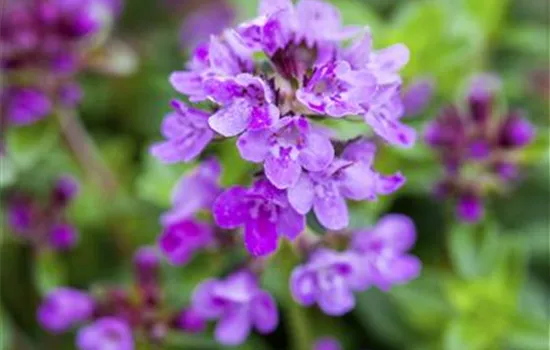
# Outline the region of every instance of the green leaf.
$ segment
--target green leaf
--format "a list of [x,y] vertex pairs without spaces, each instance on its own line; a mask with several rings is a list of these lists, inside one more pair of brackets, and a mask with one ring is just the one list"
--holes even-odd
[[0,157],[0,189],[11,185],[16,181],[17,170],[13,160],[8,156],[5,155]]
[[36,263],[36,270],[35,274],[36,278],[36,283],[38,290],[40,290],[43,296],[53,289],[60,286],[65,285],[66,279],[65,270],[55,251],[45,251],[37,256]]
[[46,118],[44,121],[28,126],[9,128],[6,139],[6,147],[10,154],[17,170],[25,170],[30,168],[37,162],[48,155],[57,142],[59,133],[54,118]]
[[485,0],[481,1],[475,0],[462,0],[465,9],[483,31],[487,37],[491,37],[499,32],[500,27],[503,26],[504,18],[508,10],[509,4],[509,0]]
[[140,198],[164,208],[170,207],[172,190],[181,176],[193,166],[192,164],[184,164],[170,165],[164,164],[147,153],[145,159],[142,172],[136,180],[137,192]]

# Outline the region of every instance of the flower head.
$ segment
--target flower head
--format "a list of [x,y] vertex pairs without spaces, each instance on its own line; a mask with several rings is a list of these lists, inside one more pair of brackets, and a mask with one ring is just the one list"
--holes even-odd
[[283,235],[292,240],[305,229],[305,217],[291,207],[284,191],[276,188],[266,179],[258,179],[250,189],[239,186],[232,187],[222,193],[214,203],[213,214],[216,222],[221,228],[233,229],[244,225],[244,239],[246,247],[253,256],[261,256],[271,253],[276,249],[279,235]]
[[445,107],[440,113],[437,118],[429,123],[424,133],[424,140],[438,153],[445,171],[445,177],[437,186],[445,189],[444,196],[455,198],[457,214],[464,222],[476,222],[482,218],[484,210],[483,198],[492,189],[505,189],[510,183],[518,178],[517,154],[532,141],[535,135],[535,128],[520,111],[512,110],[499,117],[497,113],[495,94],[499,91],[500,82],[495,76],[481,75],[473,79],[467,95],[465,109],[454,105]]
[[302,305],[307,306],[317,304],[322,311],[328,315],[337,316],[343,315],[353,309],[355,305],[354,291],[363,289],[364,273],[357,255],[352,252],[338,252],[327,249],[319,249],[313,253],[306,264],[296,267],[292,273],[290,283],[290,289],[295,300]]
[[393,285],[406,283],[415,278],[419,275],[421,267],[419,259],[406,253],[413,247],[416,240],[416,234],[414,224],[411,219],[406,216],[397,214],[388,214],[379,220],[373,228],[362,230],[355,232],[351,246],[353,250],[359,254],[362,266],[366,269],[365,276],[365,280],[366,286],[373,285],[383,290],[389,290]]
[[341,350],[342,348],[340,344],[336,339],[329,337],[324,337],[317,340],[314,345],[313,350]]
[[79,350],[115,349],[118,350],[134,350],[134,342],[131,329],[127,323],[121,319],[113,317],[105,317],[100,319],[99,319],[90,325],[79,330],[77,337],[77,345]]
[[73,289],[67,288],[59,288],[49,293],[38,309],[38,322],[47,330],[58,333],[66,331],[72,327],[89,319],[92,315],[94,307],[94,301],[87,293]]
[[234,273],[222,280],[211,279],[200,284],[195,290],[192,297],[192,308],[201,316],[211,320],[218,320],[215,332],[216,340],[225,345],[238,345],[245,341],[253,327],[260,333],[265,334],[272,332],[278,324],[278,314],[275,301],[269,293],[259,288],[256,278],[250,272],[242,270]]

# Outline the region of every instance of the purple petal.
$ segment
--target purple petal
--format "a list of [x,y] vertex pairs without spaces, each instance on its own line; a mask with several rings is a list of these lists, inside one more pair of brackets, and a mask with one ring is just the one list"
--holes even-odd
[[292,187],[288,189],[287,194],[289,202],[294,209],[299,213],[303,215],[307,214],[312,208],[315,194],[314,189],[314,185],[308,175],[303,172],[296,184]]
[[193,98],[191,100],[195,102],[203,100],[207,97],[204,91],[203,83],[203,79],[199,73],[193,72],[180,71],[172,73],[169,80],[174,89],[180,93],[185,95],[189,95]]
[[252,130],[259,130],[263,129],[268,128],[276,124],[279,119],[280,113],[279,109],[273,105],[269,104],[264,106],[257,106],[253,108],[250,114],[250,119],[249,128]]
[[327,291],[319,295],[318,302],[319,307],[322,311],[328,315],[333,316],[340,316],[352,310],[355,306],[355,299],[352,291],[344,286],[335,290]]
[[351,143],[345,148],[343,154],[342,152],[341,158],[347,160],[357,162],[355,161],[360,161],[365,164],[369,166],[373,165],[375,157],[376,151],[376,146],[374,142],[365,139],[361,139]]
[[420,273],[422,265],[420,260],[417,257],[409,255],[405,255],[397,258],[391,261],[387,267],[386,277],[394,284],[404,284],[418,277]]
[[251,162],[262,162],[266,157],[269,151],[269,138],[270,132],[267,130],[259,130],[257,131],[248,131],[242,134],[239,138],[237,142],[237,146],[240,154],[242,158]]
[[376,193],[381,194],[387,195],[392,193],[396,191],[404,185],[406,181],[405,177],[399,172],[389,176],[379,175],[377,176],[376,187]]
[[215,338],[220,344],[228,346],[233,346],[241,344],[245,341],[249,334],[251,329],[251,321],[245,309],[238,308],[231,311],[222,316],[222,317],[218,322],[215,331]]
[[219,287],[219,282],[213,279],[208,279],[196,287],[191,298],[191,304],[193,309],[198,315],[207,319],[215,319],[221,316],[225,309],[225,304],[217,300],[214,296],[214,290]]
[[306,224],[305,220],[305,216],[298,213],[291,206],[286,208],[282,208],[277,219],[277,232],[287,237],[291,240],[295,239],[305,228]]
[[261,15],[269,15],[281,10],[288,9],[292,9],[293,7],[291,0],[260,0],[258,8],[258,13]]
[[343,197],[339,194],[327,191],[321,196],[316,196],[314,200],[314,204],[313,208],[317,218],[322,225],[328,229],[335,230],[345,229],[349,223],[349,218],[347,204]]
[[66,250],[71,248],[75,246],[77,239],[77,234],[76,230],[72,225],[66,224],[60,224],[53,227],[50,232],[50,244],[56,249],[62,250]]
[[214,218],[218,226],[228,229],[236,228],[245,222],[249,215],[249,208],[245,200],[247,196],[247,191],[245,187],[235,186],[222,193],[215,201],[213,207],[213,212]]
[[365,120],[374,130],[377,134],[390,143],[405,148],[409,148],[413,146],[416,140],[416,133],[414,129],[406,125],[401,123],[396,119],[391,119],[388,115],[388,111],[384,109],[381,109],[377,111],[372,111],[365,114]]
[[253,108],[247,100],[241,98],[235,100],[229,105],[224,107],[209,118],[209,124],[212,129],[218,133],[226,137],[230,137],[235,136],[246,130],[249,124],[253,112]]
[[252,256],[264,256],[276,251],[278,237],[276,227],[276,223],[271,221],[270,213],[259,211],[257,218],[250,218],[246,223],[244,233],[245,246]]
[[341,192],[344,197],[355,200],[373,200],[377,197],[375,192],[377,179],[377,174],[373,172],[369,166],[360,162],[358,162],[350,166],[343,171],[342,172],[343,177],[341,180]]
[[307,136],[307,147],[301,150],[299,158],[301,165],[307,170],[315,172],[323,170],[329,166],[334,157],[334,149],[330,140],[326,135],[313,129]]
[[397,214],[388,214],[379,220],[374,229],[376,236],[383,239],[387,247],[397,252],[405,252],[409,250],[414,246],[416,239],[416,231],[414,223],[408,216]]
[[475,195],[471,194],[466,194],[459,198],[457,205],[457,214],[463,221],[471,223],[479,221],[484,215],[484,207],[482,202],[480,198]]
[[268,292],[262,291],[256,295],[254,299],[251,303],[251,320],[256,329],[262,334],[266,334],[274,331],[277,326],[279,321],[278,317],[278,313],[276,303],[272,296]]
[[302,169],[298,162],[290,159],[290,155],[280,154],[279,159],[270,154],[267,157],[264,164],[264,168],[266,176],[274,186],[280,189],[284,189],[292,186],[296,184],[300,176]]
[[434,83],[432,79],[423,78],[415,81],[410,85],[407,88],[402,97],[406,116],[412,116],[417,115],[423,112],[431,101],[434,90]]
[[302,305],[306,306],[310,306],[314,304],[316,300],[315,293],[316,293],[315,278],[312,271],[303,266],[297,266],[293,271],[291,275],[290,283],[290,287],[291,293],[293,297],[296,301]]
[[342,350],[342,349],[339,343],[336,339],[326,337],[317,340],[314,345],[313,350]]

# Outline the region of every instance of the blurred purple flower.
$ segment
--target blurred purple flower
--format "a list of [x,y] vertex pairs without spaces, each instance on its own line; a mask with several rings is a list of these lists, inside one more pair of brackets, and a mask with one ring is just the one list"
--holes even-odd
[[213,212],[214,218],[219,227],[233,229],[244,225],[244,239],[247,250],[254,256],[262,256],[272,253],[277,248],[278,236],[283,235],[292,240],[297,237],[305,228],[305,217],[292,208],[286,197],[286,193],[276,188],[267,179],[258,179],[250,189],[239,186],[231,187],[220,195],[214,203]]
[[66,206],[69,202],[73,200],[79,191],[79,184],[76,179],[69,175],[64,175],[59,177],[54,187],[52,195],[53,199],[53,203],[62,207]]
[[427,78],[420,78],[413,81],[402,94],[403,103],[405,111],[405,116],[413,116],[421,114],[426,108],[429,104],[432,98],[434,91],[434,83],[433,79]]
[[168,140],[151,146],[151,154],[160,160],[165,163],[188,162],[194,159],[205,149],[215,136],[215,134],[208,125],[209,114],[201,110],[188,107],[182,102],[175,100],[172,103],[175,110],[166,116],[162,125],[162,134]]
[[43,328],[55,333],[60,333],[68,330],[72,327],[88,320],[92,315],[94,307],[94,301],[87,293],[68,288],[59,288],[49,293],[40,306],[37,314],[39,322]]
[[188,219],[179,222],[175,222],[167,225],[159,239],[159,245],[162,252],[172,264],[179,265],[183,265],[187,264],[195,252],[205,248],[214,244],[214,238],[213,229],[207,224],[192,219]]
[[358,231],[354,234],[351,246],[354,251],[358,252],[361,257],[361,265],[365,270],[365,288],[372,284],[382,290],[387,291],[394,285],[404,284],[415,278],[419,275],[421,268],[421,263],[419,259],[406,253],[413,247],[416,240],[416,232],[413,221],[406,216],[398,214],[388,214],[381,218],[373,228]]
[[104,317],[87,326],[80,329],[77,336],[77,346],[79,350],[115,349],[118,350],[134,350],[134,342],[131,328],[124,320],[114,317]]
[[46,95],[41,91],[37,89],[28,87],[30,88],[9,88],[2,93],[2,103],[5,107],[2,112],[6,117],[10,124],[15,125],[26,125],[34,123],[44,118],[50,114],[52,110],[52,104]]
[[363,290],[364,280],[364,272],[357,254],[350,252],[338,252],[327,249],[319,249],[313,253],[306,264],[300,265],[293,270],[290,282],[290,288],[294,299],[303,306],[310,306],[316,303],[323,312],[332,316],[340,316],[352,310],[355,306],[354,291]]
[[346,228],[349,223],[349,217],[346,199],[357,200],[375,200],[379,194],[389,194],[400,188],[406,180],[400,173],[388,176],[381,175],[372,169],[376,148],[374,144],[365,140],[358,140],[347,146],[340,158],[334,160],[328,168],[320,172],[302,173],[296,185],[288,189],[288,199],[293,208],[299,213],[305,215],[313,208],[316,216],[321,224],[325,227],[332,230],[338,230]]
[[155,287],[158,282],[160,265],[160,259],[156,248],[151,246],[145,246],[140,248],[135,252],[133,260],[136,279],[138,284],[143,287]]
[[204,317],[202,317],[200,313],[191,308],[187,308],[182,310],[177,316],[175,322],[177,328],[183,331],[191,333],[200,333],[204,331],[207,325]]
[[77,242],[78,235],[76,230],[71,224],[62,223],[53,226],[50,230],[49,241],[50,245],[56,250],[67,250],[75,246]]
[[238,345],[244,342],[253,328],[262,334],[266,334],[274,331],[278,324],[278,313],[275,301],[270,294],[259,287],[256,278],[249,271],[240,271],[232,274],[223,280],[210,279],[203,282],[195,289],[192,298],[192,308],[201,316],[210,320],[218,320],[215,332],[215,339],[223,345]]
[[484,217],[483,198],[490,189],[503,190],[513,181],[519,178],[518,160],[517,153],[535,138],[535,128],[519,110],[508,111],[502,118],[495,114],[500,110],[496,106],[496,96],[501,84],[495,76],[485,74],[473,78],[466,97],[467,108],[460,108],[454,105],[444,107],[437,117],[428,124],[424,132],[424,141],[437,152],[445,171],[443,182],[450,191],[445,191],[444,197],[455,197],[457,216],[465,222],[475,222]]
[[329,337],[323,337],[325,338],[321,338],[316,341],[313,347],[313,350],[342,350],[342,348],[340,344],[336,339]]
[[241,156],[245,159],[252,162],[264,162],[265,175],[275,187],[282,189],[295,185],[299,178],[303,168],[310,171],[322,171],[332,162],[334,155],[334,150],[329,138],[302,116],[284,117],[272,129],[245,132],[239,139],[237,143]]
[[185,18],[180,30],[180,41],[185,48],[195,48],[198,44],[209,41],[211,35],[217,35],[222,33],[224,29],[231,26],[236,16],[234,8],[225,0],[214,0],[201,6]]
[[183,176],[175,186],[172,196],[172,208],[161,217],[161,222],[165,225],[185,219],[190,218],[202,210],[210,211],[215,200],[221,192],[220,182],[221,168],[219,161],[213,157],[202,161],[200,165],[190,173]]

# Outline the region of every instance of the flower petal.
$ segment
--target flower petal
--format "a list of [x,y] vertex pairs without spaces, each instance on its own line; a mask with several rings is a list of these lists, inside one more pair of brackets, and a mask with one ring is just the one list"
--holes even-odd
[[282,208],[277,219],[277,231],[279,235],[284,235],[291,240],[295,239],[305,228],[306,224],[305,220],[305,216],[298,213],[291,206],[286,208]]
[[307,214],[311,209],[313,205],[314,197],[314,186],[310,178],[306,173],[302,173],[297,182],[294,186],[288,189],[287,194],[289,202],[294,209],[299,213],[303,215]]
[[246,99],[240,98],[234,100],[230,105],[225,106],[209,118],[209,125],[213,130],[226,137],[230,137],[235,136],[246,130],[249,124],[253,109],[249,102]]
[[329,166],[334,157],[334,149],[330,140],[324,133],[314,130],[312,130],[307,136],[307,147],[301,150],[299,157],[300,163],[307,170],[315,172],[323,170]]
[[264,164],[264,168],[266,176],[274,186],[280,189],[284,189],[295,185],[299,178],[302,171],[301,167],[296,161],[289,159],[289,155],[281,155],[278,159],[271,154],[267,156]]
[[275,251],[277,247],[278,236],[276,229],[276,223],[271,221],[270,213],[262,212],[260,211],[257,218],[250,219],[246,222],[244,234],[245,246],[252,256],[265,256]]
[[266,334],[274,331],[278,324],[279,320],[276,302],[270,294],[264,291],[260,291],[251,302],[251,316],[252,322],[256,329],[261,333]]
[[335,230],[340,230],[346,228],[349,223],[349,219],[348,210],[346,202],[342,196],[334,192],[326,193],[322,196],[315,196],[313,208],[317,218],[322,225],[328,229]]
[[249,334],[251,329],[251,323],[248,314],[244,308],[232,309],[229,313],[224,314],[218,323],[215,330],[215,337],[218,342],[223,345],[232,346],[241,344],[245,341]]
[[216,200],[213,206],[213,212],[214,218],[218,226],[228,229],[236,228],[244,223],[249,214],[249,209],[246,203],[247,192],[246,188],[239,186],[235,186],[222,193]]
[[248,131],[242,134],[239,138],[237,142],[237,147],[242,158],[251,162],[262,162],[266,157],[269,151],[269,134],[270,134],[268,130],[259,130],[255,131]]

